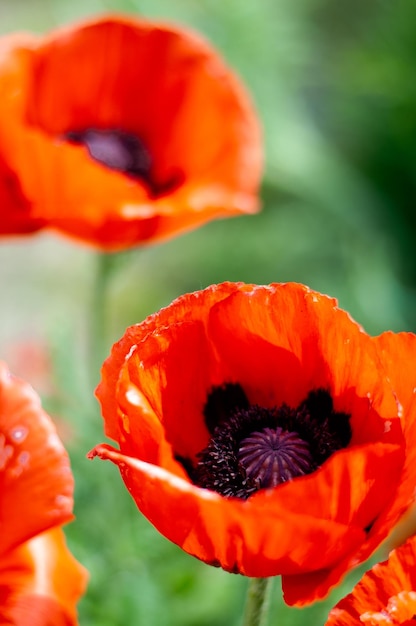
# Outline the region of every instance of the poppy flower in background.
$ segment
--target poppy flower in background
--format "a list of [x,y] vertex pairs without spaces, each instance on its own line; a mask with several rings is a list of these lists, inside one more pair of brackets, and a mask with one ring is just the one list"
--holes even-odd
[[363,577],[350,594],[343,599],[331,610],[326,626],[352,626],[365,624],[369,626],[401,626],[414,624],[416,612],[416,536],[413,536],[397,549],[392,551],[385,562],[377,564],[369,571]]
[[50,419],[42,409],[38,397],[28,384],[10,375],[5,364],[0,363],[0,478],[1,482],[0,503],[0,623],[24,626],[30,623],[36,626],[73,626],[77,625],[76,602],[85,590],[87,575],[86,571],[73,557],[66,546],[62,525],[72,519],[73,491],[73,480],[67,455]]
[[48,226],[110,251],[146,242],[158,241],[204,223],[213,218],[256,212],[259,208],[257,195],[262,171],[262,149],[258,119],[243,85],[218,54],[203,38],[185,28],[123,16],[109,16],[58,29],[43,37],[27,34],[0,37],[0,114],[0,197],[7,199],[0,205],[1,233],[18,234]]
[[140,324],[128,328],[102,367],[102,380],[97,389],[107,435],[118,443],[119,449],[102,443],[89,453],[115,463],[139,509],[162,534],[202,561],[252,577],[281,576],[286,603],[300,606],[324,597],[346,572],[365,560],[378,546],[413,500],[416,464],[410,463],[415,445],[414,418],[414,335],[404,334],[371,339],[333,299],[293,283],[264,286],[226,283],[181,297]]

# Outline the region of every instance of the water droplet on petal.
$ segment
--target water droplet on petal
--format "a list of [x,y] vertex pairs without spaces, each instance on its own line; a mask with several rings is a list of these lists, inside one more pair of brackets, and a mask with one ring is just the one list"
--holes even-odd
[[30,457],[30,453],[27,451],[22,451],[19,455],[17,459],[17,461],[20,465],[25,466],[27,466],[29,462]]
[[28,467],[30,458],[30,453],[27,451],[21,451],[18,456],[10,471],[12,476],[16,478],[22,474]]
[[72,497],[62,494],[58,494],[55,499],[55,503],[59,510],[57,513],[63,511],[61,510],[66,510],[70,511],[72,510],[73,502]]
[[10,430],[10,436],[12,440],[18,443],[19,443],[23,442],[26,438],[28,433],[28,429],[24,426],[16,426]]

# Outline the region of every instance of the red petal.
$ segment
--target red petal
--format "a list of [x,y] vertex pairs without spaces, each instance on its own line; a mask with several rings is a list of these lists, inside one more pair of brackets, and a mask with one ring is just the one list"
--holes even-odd
[[[46,36],[34,55],[27,109],[29,120],[51,134],[60,135],[69,130],[90,127],[107,128],[123,128],[140,136],[154,155],[160,170],[166,169],[165,161],[176,164],[192,176],[206,176],[213,166],[218,170],[218,184],[223,181],[230,186],[237,175],[242,189],[254,187],[258,179],[261,161],[258,124],[244,88],[213,49],[202,37],[186,29],[122,16],[113,16],[60,29]],[[62,67],[66,68],[65,82],[61,80]]]
[[[119,440],[120,434],[118,419],[117,385],[123,363],[127,360],[130,352],[137,345],[143,343],[147,336],[159,328],[168,327],[179,322],[190,322],[194,320],[199,320],[205,324],[209,313],[210,306],[238,290],[247,288],[239,283],[224,283],[209,288],[201,295],[200,293],[188,294],[178,298],[168,307],[149,317],[142,323],[129,327],[121,339],[113,346],[110,357],[105,361],[102,370],[102,382],[97,386],[96,394],[101,404],[105,425],[106,434],[115,441]],[[126,387],[120,401],[124,402],[123,398]]]
[[[416,583],[416,535],[396,550],[391,552],[387,561],[376,565],[364,575],[360,582],[354,587],[353,592],[340,601],[330,613],[326,626],[352,626],[357,623],[378,623],[377,613],[380,617],[384,616],[387,624],[404,624],[414,616],[416,608],[416,596],[414,592]],[[371,621],[371,617],[374,612],[374,622]],[[405,592],[412,592],[411,597]],[[368,619],[364,619],[367,613]]]
[[1,486],[0,509],[0,555],[15,546],[54,526],[69,521],[72,517],[73,478],[70,470],[69,459],[50,419],[42,409],[38,397],[30,386],[24,382],[12,377],[4,364],[0,363],[0,474]]
[[[298,515],[284,509],[276,499],[273,504],[262,509],[254,502],[235,499],[226,499],[211,491],[201,489],[161,468],[121,454],[115,449],[104,444],[96,447],[89,455],[90,459],[97,455],[118,465],[124,481],[141,512],[150,520],[160,532],[187,552],[210,564],[219,565],[225,569],[251,576],[272,576],[282,571],[293,572],[305,567],[305,558],[310,567],[322,565],[331,565],[346,552],[356,549],[365,537],[362,529],[302,514]],[[321,549],[331,537],[331,550]],[[307,545],[298,539],[306,533],[308,537]]]
[[99,446],[90,454],[112,461],[118,465],[124,481],[141,512],[152,522],[161,533],[190,553],[207,562],[219,562],[224,569],[241,572],[249,576],[267,576],[320,570],[335,564],[352,550],[356,551],[365,536],[364,527],[371,523],[394,489],[401,466],[402,454],[399,446],[378,444],[340,453],[329,461],[317,473],[286,484],[272,491],[261,491],[246,502],[234,499],[226,499],[212,492],[194,487],[188,480],[181,480],[161,468],[124,455],[105,445]]
[[399,483],[395,500],[390,510],[386,515],[384,522],[386,526],[392,525],[400,514],[415,502],[416,468],[416,373],[414,365],[416,350],[416,335],[409,333],[403,333],[395,334],[391,332],[386,332],[373,340],[382,355],[383,365],[394,389],[402,408],[402,425],[405,442],[405,461],[402,475]]
[[[376,443],[344,449],[332,455],[319,470],[309,475],[282,485],[271,493],[259,491],[252,499],[262,512],[266,507],[271,510],[276,502],[285,510],[301,515],[302,513],[322,519],[333,520],[346,525],[350,524],[364,529],[372,525],[395,492],[403,464],[403,448],[399,445]],[[307,544],[307,528],[304,539]]]
[[397,442],[400,437],[400,422],[397,418],[398,406],[371,340],[346,312],[337,308],[335,300],[312,291],[301,285],[289,284],[254,287],[249,291],[237,291],[223,302],[211,308],[208,333],[216,348],[224,380],[237,380],[245,390],[251,402],[264,406],[278,406],[284,402],[291,406],[297,406],[313,389],[324,388],[330,392],[336,409],[350,414],[353,431],[352,444],[378,440]]
[[43,221],[32,218],[30,204],[23,194],[19,180],[17,176],[0,156],[0,234],[8,234],[11,230],[18,233],[26,233],[33,232],[42,227]]
[[63,531],[59,528],[55,528],[34,538],[2,557],[0,572],[0,615],[1,623],[10,623],[16,626],[77,626],[76,603],[85,590],[88,576],[86,571],[74,558],[67,548]]
[[290,604],[296,603],[300,595],[306,597],[311,596],[315,597],[325,595],[327,589],[337,583],[340,575],[357,564],[366,560],[387,536],[397,523],[401,515],[414,503],[416,479],[416,377],[414,369],[414,356],[416,352],[416,335],[409,333],[395,333],[387,332],[371,340],[379,351],[381,364],[394,390],[401,405],[402,423],[405,453],[404,463],[394,495],[389,504],[376,521],[367,539],[353,559],[342,562],[333,570],[320,572],[319,576],[311,576],[307,574],[301,577],[287,578],[283,583],[286,602]]

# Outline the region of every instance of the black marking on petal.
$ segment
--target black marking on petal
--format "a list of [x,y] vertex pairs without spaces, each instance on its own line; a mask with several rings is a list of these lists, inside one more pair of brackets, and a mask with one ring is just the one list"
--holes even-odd
[[147,186],[149,193],[152,198],[158,197],[171,192],[184,182],[184,174],[178,170],[172,170],[167,179],[163,181],[155,181],[153,174],[154,165],[152,155],[140,138],[134,134],[118,129],[101,129],[89,128],[85,130],[71,130],[64,135],[65,139],[73,143],[81,144],[86,147],[91,158],[109,168],[140,180]]
[[233,383],[226,383],[225,385],[213,387],[209,394],[205,405],[203,411],[206,426],[211,434],[220,423],[228,419],[235,411],[249,408],[249,403],[247,397],[241,385]]
[[320,389],[309,393],[305,401],[299,405],[299,421],[301,425],[302,433],[311,444],[314,456],[320,466],[336,450],[344,448],[350,443],[352,435],[352,431],[350,423],[350,415],[343,413],[334,411],[332,398],[327,390]]
[[310,392],[303,404],[306,406],[312,418],[318,422],[322,422],[330,416],[333,410],[333,403],[332,398],[327,390],[319,389]]
[[69,131],[66,135],[66,139],[72,142],[85,145],[91,157],[109,168],[146,180],[150,180],[150,174],[152,166],[152,159],[149,152],[139,138],[130,133],[115,129],[109,129],[103,130],[91,128],[84,131]]
[[182,456],[178,454],[175,454],[174,457],[177,462],[181,464],[187,473],[191,480],[193,480],[194,470],[193,464],[191,459]]

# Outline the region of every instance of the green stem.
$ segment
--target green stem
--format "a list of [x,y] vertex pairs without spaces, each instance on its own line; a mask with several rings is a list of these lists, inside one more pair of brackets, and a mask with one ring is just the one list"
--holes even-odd
[[90,341],[90,373],[91,383],[94,389],[100,378],[100,372],[103,361],[108,355],[107,337],[108,313],[108,295],[110,280],[114,262],[114,254],[110,253],[96,253],[96,263],[94,281],[91,298]]
[[272,578],[251,578],[249,581],[244,618],[243,626],[266,626],[268,619],[268,613],[270,597]]

